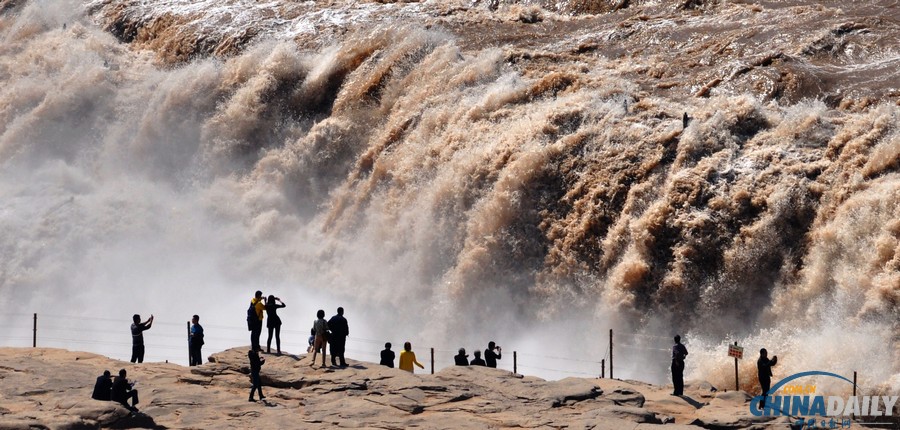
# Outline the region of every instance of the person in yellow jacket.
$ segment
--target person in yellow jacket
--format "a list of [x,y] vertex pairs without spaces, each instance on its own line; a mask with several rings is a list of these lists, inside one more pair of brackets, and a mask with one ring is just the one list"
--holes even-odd
[[424,366],[416,360],[415,353],[411,349],[411,342],[404,342],[404,350],[400,353],[399,362],[399,369],[414,373],[413,363],[420,368],[424,369]]
[[251,306],[253,306],[259,321],[253,321],[254,324],[251,328],[251,349],[258,351],[262,351],[259,341],[263,325],[264,313],[266,304],[262,291],[256,291],[254,298],[251,299]]

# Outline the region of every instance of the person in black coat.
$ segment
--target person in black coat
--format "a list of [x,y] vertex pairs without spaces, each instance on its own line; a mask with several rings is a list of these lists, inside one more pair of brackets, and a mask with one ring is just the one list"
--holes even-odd
[[381,351],[381,357],[380,364],[386,366],[390,368],[394,368],[394,364],[395,354],[391,349],[391,342],[387,342],[385,345],[385,349]]
[[271,294],[266,302],[265,309],[267,316],[266,322],[268,331],[267,346],[267,353],[271,353],[271,346],[273,335],[273,331],[276,342],[277,352],[278,356],[281,354],[280,343],[280,331],[282,324],[281,318],[277,315],[277,309],[286,307],[285,303],[279,298]]
[[103,374],[97,378],[94,389],[93,388],[92,398],[98,400],[107,401],[111,401],[111,391],[113,384],[110,371],[106,369]]
[[254,396],[254,392],[258,390],[259,396],[259,400],[265,400],[261,387],[262,386],[260,374],[261,367],[265,362],[265,358],[261,357],[256,349],[252,348],[248,352],[248,356],[250,364],[250,372],[251,388],[248,401],[255,402]]
[[[138,391],[133,389],[134,384],[128,381],[125,369],[121,369],[118,376],[115,379],[112,385],[111,392],[111,400],[120,403],[128,409],[134,412],[138,411],[135,404],[139,404]],[[131,399],[131,404],[129,407],[128,400]]]
[[672,350],[672,363],[671,365],[672,377],[674,389],[672,395],[679,396],[683,395],[684,384],[683,379],[683,374],[685,367],[685,359],[688,354],[686,347],[682,344],[680,335],[676,335],[674,338],[675,344]]
[[330,331],[329,342],[330,340],[331,363],[334,367],[338,365],[337,360],[339,359],[341,367],[348,367],[344,357],[346,338],[349,334],[349,329],[347,320],[343,315],[345,310],[341,307],[337,307],[337,313],[328,322],[328,327]]
[[760,403],[760,410],[764,407],[767,396],[771,387],[771,382],[772,372],[771,367],[777,364],[777,356],[773,356],[771,360],[767,358],[767,350],[763,347],[760,351],[760,357],[757,362],[758,373],[758,377],[762,392],[763,399]]
[[496,368],[497,366],[497,360],[502,358],[501,356],[502,352],[502,348],[496,345],[494,341],[490,341],[487,348],[484,353],[484,357],[487,367]]
[[481,358],[481,352],[477,350],[473,352],[474,356],[470,363],[471,366],[486,366],[486,365],[485,361]]
[[469,365],[468,356],[464,348],[460,348],[457,355],[455,356],[454,357],[455,365],[460,366],[467,366]]

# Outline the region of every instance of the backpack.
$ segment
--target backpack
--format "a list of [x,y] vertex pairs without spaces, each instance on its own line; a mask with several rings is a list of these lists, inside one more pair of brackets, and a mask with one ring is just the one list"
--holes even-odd
[[248,331],[252,331],[253,329],[259,322],[258,316],[255,309],[255,304],[251,302],[250,306],[248,308],[247,313],[247,317]]

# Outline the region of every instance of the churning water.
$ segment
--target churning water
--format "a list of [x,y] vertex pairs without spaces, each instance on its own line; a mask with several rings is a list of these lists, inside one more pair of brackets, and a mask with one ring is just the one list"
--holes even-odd
[[900,5],[815,4],[801,1],[743,2],[623,2],[503,3],[439,1],[417,3],[71,0],[0,1],[0,300],[4,325],[30,336],[30,313],[37,312],[50,328],[43,343],[127,358],[130,315],[155,313],[158,325],[146,334],[150,358],[183,361],[184,322],[196,312],[207,325],[209,351],[248,344],[242,325],[245,306],[255,289],[283,297],[287,351],[302,351],[315,310],[345,306],[351,324],[350,355],[371,361],[384,341],[437,348],[445,363],[461,345],[472,351],[495,339],[507,352],[520,351],[520,372],[555,377],[598,374],[610,327],[617,329],[616,376],[664,383],[672,334],[681,333],[689,343],[688,375],[727,385],[732,371],[723,344],[736,340],[747,348],[745,383],[751,388],[753,350],[764,346],[779,356],[781,375],[813,369],[845,373],[860,369],[862,384],[900,391]]

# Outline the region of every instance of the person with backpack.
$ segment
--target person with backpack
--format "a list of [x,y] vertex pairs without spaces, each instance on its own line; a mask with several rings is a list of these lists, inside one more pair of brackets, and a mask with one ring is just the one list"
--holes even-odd
[[283,301],[279,298],[273,295],[269,295],[265,305],[265,309],[267,316],[266,325],[268,330],[267,347],[266,353],[271,353],[271,345],[274,331],[277,350],[277,354],[281,355],[280,342],[280,329],[283,323],[277,313],[277,309],[286,307]]
[[261,291],[256,291],[255,296],[251,299],[247,314],[248,329],[251,333],[251,348],[257,351],[262,351],[259,341],[261,334],[264,316],[265,304],[265,299]]
[[152,314],[147,321],[142,323],[141,318],[139,314],[134,314],[133,317],[133,323],[131,326],[131,331],[133,343],[131,362],[134,363],[141,363],[143,362],[145,350],[142,332],[151,328],[154,318]]
[[189,341],[189,355],[190,361],[189,366],[194,366],[202,364],[202,354],[201,350],[204,343],[204,333],[203,328],[199,323],[199,315],[193,315],[191,322],[190,333],[188,341]]

